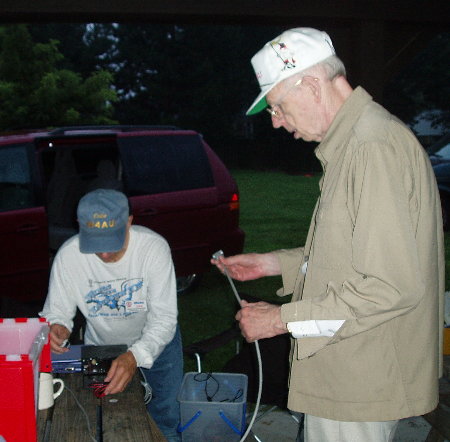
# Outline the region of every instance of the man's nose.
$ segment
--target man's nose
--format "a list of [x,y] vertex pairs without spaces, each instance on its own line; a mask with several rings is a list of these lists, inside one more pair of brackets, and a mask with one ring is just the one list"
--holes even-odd
[[276,129],[281,127],[285,127],[283,125],[284,121],[283,117],[279,118],[281,117],[275,118],[277,117],[272,116],[272,126]]

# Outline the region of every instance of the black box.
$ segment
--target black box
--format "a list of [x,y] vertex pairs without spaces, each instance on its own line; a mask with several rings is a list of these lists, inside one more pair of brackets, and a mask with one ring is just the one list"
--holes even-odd
[[119,344],[121,345],[113,345],[95,346],[93,345],[83,346],[81,350],[81,356],[83,376],[83,383],[84,387],[90,388],[92,384],[103,383],[109,369],[113,360],[121,354],[125,353],[129,348],[125,345]]

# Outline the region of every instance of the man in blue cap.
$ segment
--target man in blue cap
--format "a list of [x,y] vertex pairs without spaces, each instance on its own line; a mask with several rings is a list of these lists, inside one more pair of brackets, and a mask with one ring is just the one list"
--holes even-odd
[[79,233],[64,243],[57,253],[52,267],[48,295],[41,315],[50,323],[50,344],[53,352],[62,353],[69,350],[62,345],[70,336],[77,307],[86,319],[85,344],[94,345],[127,344],[128,350],[113,361],[105,379],[108,384],[105,390],[106,395],[123,391],[139,367],[153,391],[153,398],[147,405],[148,410],[168,441],[178,441],[179,405],[176,399],[183,375],[183,365],[181,339],[177,321],[176,279],[169,246],[164,238],[147,228],[133,225],[126,196],[120,192],[108,189],[98,189],[87,194],[80,200],[77,213],[79,225]]

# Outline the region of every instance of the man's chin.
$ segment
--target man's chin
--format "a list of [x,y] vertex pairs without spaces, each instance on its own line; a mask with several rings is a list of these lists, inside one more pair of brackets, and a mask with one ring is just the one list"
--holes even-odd
[[297,132],[294,133],[294,138],[297,140],[302,140],[306,142],[320,142],[322,139],[322,137],[312,135],[308,134],[301,134]]

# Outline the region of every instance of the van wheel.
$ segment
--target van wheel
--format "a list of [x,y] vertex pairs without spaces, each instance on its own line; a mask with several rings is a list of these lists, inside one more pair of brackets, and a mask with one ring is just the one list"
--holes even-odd
[[200,280],[201,276],[200,274],[191,274],[191,275],[179,277],[176,278],[177,289],[177,293],[178,295],[182,295],[187,293],[191,291],[196,288]]

